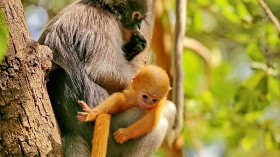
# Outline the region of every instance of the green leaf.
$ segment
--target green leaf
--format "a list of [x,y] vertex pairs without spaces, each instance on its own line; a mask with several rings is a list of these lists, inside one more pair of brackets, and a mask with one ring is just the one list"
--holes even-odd
[[241,141],[241,145],[244,150],[247,151],[251,150],[253,147],[254,146],[257,144],[258,136],[258,134],[256,134],[252,132],[253,133],[247,133],[247,136],[243,137]]
[[215,4],[216,4],[222,8],[228,7],[229,5],[228,0],[215,0]]
[[211,107],[213,106],[211,106],[215,101],[215,100],[212,93],[208,90],[207,90],[203,92],[202,93],[200,96],[200,100]]
[[184,59],[183,66],[185,72],[184,89],[189,96],[196,96],[199,91],[202,88],[197,88],[204,85],[200,80],[203,79],[201,75],[204,69],[203,68],[203,63],[201,59],[194,52],[190,51],[187,50],[183,55],[183,61]]
[[6,26],[4,15],[1,9],[0,10],[0,62],[2,62],[7,52],[8,42],[8,33],[7,24]]
[[263,53],[260,49],[258,44],[259,43],[254,40],[252,41],[247,45],[246,50],[246,51],[250,58],[254,61],[260,62],[264,62],[265,58],[264,54]]
[[227,18],[229,18],[227,19],[234,23],[240,23],[240,19],[238,15],[237,17],[237,15],[234,8],[231,6],[226,6],[228,7],[223,10],[223,15]]
[[266,132],[264,136],[265,147],[269,150],[269,149],[273,148],[273,143],[274,145],[273,140],[273,138],[270,132]]
[[268,94],[267,79],[268,79],[266,73],[263,71],[258,71],[258,72],[254,74],[245,81],[244,82],[240,88],[236,91],[235,101],[236,101],[234,106],[235,110],[236,111],[240,113],[245,113],[254,111],[261,110],[266,106],[268,105],[267,92]]
[[268,79],[268,92],[269,96],[273,97],[271,98],[278,97],[280,96],[280,84],[279,80],[272,76],[269,76]]
[[252,22],[252,17],[248,11],[247,9],[242,2],[238,2],[240,3],[237,3],[237,11],[239,15],[239,17],[240,15],[242,19],[247,22],[250,23]]
[[202,12],[198,10],[198,12],[197,10],[194,14],[194,26],[197,30],[201,30],[203,25],[203,21]]
[[263,71],[259,71],[255,73],[242,83],[242,86],[252,91],[254,91],[259,84],[262,79],[266,76],[266,73]]
[[210,3],[210,1],[208,0],[197,0],[197,3],[201,5],[209,5]]
[[262,116],[262,112],[260,111],[253,111],[255,112],[250,112],[245,115],[245,117],[244,117],[247,122],[252,122],[252,123],[256,121]]

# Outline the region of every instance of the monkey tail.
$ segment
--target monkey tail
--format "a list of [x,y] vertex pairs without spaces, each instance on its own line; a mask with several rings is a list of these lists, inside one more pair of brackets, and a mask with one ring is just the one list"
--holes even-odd
[[92,142],[92,148],[91,157],[106,157],[107,148],[109,133],[109,129],[110,125],[111,115],[109,114],[102,114],[98,116],[95,122],[95,126],[94,131]]

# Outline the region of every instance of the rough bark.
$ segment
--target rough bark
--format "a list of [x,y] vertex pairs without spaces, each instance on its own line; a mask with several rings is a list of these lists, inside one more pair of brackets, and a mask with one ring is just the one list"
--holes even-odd
[[3,12],[4,13],[9,32],[8,50],[4,62],[0,63],[0,146],[0,156],[61,156],[61,141],[58,128],[55,119],[46,89],[45,84],[45,80],[46,72],[50,69],[52,56],[49,48],[40,45],[36,42],[32,40],[28,32],[23,12],[23,8],[20,0],[0,0],[0,7]]

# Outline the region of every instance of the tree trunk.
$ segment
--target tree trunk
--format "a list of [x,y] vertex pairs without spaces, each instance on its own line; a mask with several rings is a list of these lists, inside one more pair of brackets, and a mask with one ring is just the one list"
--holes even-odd
[[51,59],[52,57],[51,50],[45,46],[40,45],[31,39],[27,29],[23,12],[23,8],[20,0],[0,0],[0,7],[4,14],[9,32],[8,50],[4,61],[0,65],[0,148],[0,156],[62,156],[61,141],[58,128],[52,109],[51,105],[45,85],[45,77],[51,66]]

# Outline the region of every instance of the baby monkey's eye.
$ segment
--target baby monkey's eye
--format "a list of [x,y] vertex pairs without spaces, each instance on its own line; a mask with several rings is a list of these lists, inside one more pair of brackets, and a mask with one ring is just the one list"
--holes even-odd
[[148,97],[148,96],[144,94],[141,96],[145,99],[149,98]]
[[158,99],[154,99],[152,100],[154,103],[158,102]]

